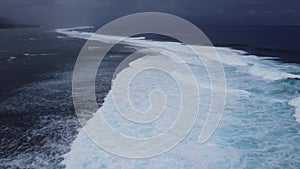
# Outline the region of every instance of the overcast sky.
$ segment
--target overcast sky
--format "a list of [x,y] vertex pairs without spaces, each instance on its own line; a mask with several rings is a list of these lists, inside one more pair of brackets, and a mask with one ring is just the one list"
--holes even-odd
[[209,25],[213,25],[232,24],[237,25],[241,24],[278,25],[288,24],[291,25],[300,24],[300,0],[192,0],[107,0],[0,0],[0,16],[24,23],[32,23],[44,25],[62,25],[75,24],[79,25],[88,24],[98,24],[100,25],[122,16],[138,12],[164,12],[174,14],[184,18],[196,24]]

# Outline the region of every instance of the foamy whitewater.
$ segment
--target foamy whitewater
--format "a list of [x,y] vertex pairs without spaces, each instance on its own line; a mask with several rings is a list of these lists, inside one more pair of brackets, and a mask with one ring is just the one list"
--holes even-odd
[[[90,140],[81,128],[76,139],[72,144],[71,152],[65,154],[63,164],[69,169],[98,169],[102,168],[115,169],[128,169],[133,168],[140,169],[147,168],[151,169],[198,168],[298,168],[300,164],[300,101],[299,91],[300,87],[300,65],[283,63],[268,58],[249,55],[243,51],[222,47],[215,47],[224,67],[227,84],[227,98],[223,117],[218,128],[210,139],[204,144],[198,144],[198,138],[210,104],[210,87],[209,78],[201,61],[181,44],[176,42],[149,41],[142,37],[125,39],[124,43],[136,49],[143,47],[152,47],[164,49],[174,52],[189,66],[199,84],[200,98],[199,115],[192,130],[183,141],[173,149],[166,153],[159,156],[147,159],[128,159],[113,155],[101,149]],[[131,123],[118,114],[112,99],[112,92],[110,91],[100,109],[108,123],[116,130],[127,135],[138,137],[151,137],[163,132],[174,123],[180,100],[179,88],[170,77],[160,71],[147,70],[134,79],[130,88],[129,96],[132,103],[138,110],[144,111],[150,106],[147,97],[151,90],[158,88],[166,93],[167,101],[166,108],[160,119],[151,124],[143,125]],[[153,63],[162,64],[166,63],[166,58],[151,54],[129,63],[129,67],[120,72],[112,84],[112,90],[124,72],[129,73],[137,67]],[[89,27],[79,27],[67,29],[57,29],[56,31],[70,38],[76,38],[89,39],[93,33],[78,31]],[[109,43],[121,37],[101,35],[96,35],[91,39]],[[92,118],[86,125],[91,125]],[[209,47],[199,47],[200,50]],[[175,66],[182,63],[174,63]]]

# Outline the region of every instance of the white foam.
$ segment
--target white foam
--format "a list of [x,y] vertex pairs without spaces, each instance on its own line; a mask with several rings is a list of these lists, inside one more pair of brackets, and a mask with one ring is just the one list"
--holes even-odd
[[8,61],[11,61],[16,59],[16,57],[12,56],[8,58]]
[[294,116],[296,119],[296,121],[300,123],[300,96],[297,97],[289,101],[289,105],[293,106],[294,108],[295,106],[295,112]]
[[66,36],[57,36],[58,39],[65,39],[69,37]]
[[279,80],[289,78],[296,78],[300,79],[300,75],[290,74],[292,73],[287,73],[275,68],[273,68],[269,66],[261,64],[255,64],[249,68],[249,73],[253,74],[252,75],[260,77],[267,80],[274,80],[272,81]]
[[[248,59],[242,56],[245,53],[242,51],[236,50],[230,49],[232,48],[218,47],[214,47],[216,51],[219,56],[220,60],[215,60],[213,61],[219,62],[219,61],[223,63],[224,64],[231,66],[247,66],[249,61],[248,60]],[[211,57],[211,51],[207,50],[207,48],[211,48],[212,47],[204,46],[194,46],[196,50],[196,51],[199,55],[208,59],[215,59],[215,57]]]
[[32,54],[29,56],[44,56],[55,55],[55,54],[41,53],[39,54]]
[[76,30],[89,29],[91,29],[95,27],[93,26],[77,26],[79,27],[74,27],[66,28],[56,29],[56,31],[62,30],[60,31],[66,30],[64,31]]
[[[213,60],[217,62],[221,61],[223,63],[227,65],[236,66],[248,66],[247,58],[249,60],[250,57],[243,57],[242,55],[246,54],[247,52],[239,50],[235,50],[230,48],[220,47],[215,47],[216,52],[219,54],[220,60],[216,60],[216,58],[211,56],[211,50],[206,50],[212,47],[202,46],[188,45],[188,48],[184,45],[178,42],[165,42],[149,40],[146,40],[145,37],[133,37],[125,39],[125,37],[98,34],[89,32],[74,31],[80,29],[89,28],[87,27],[76,27],[74,28],[58,29],[54,30],[58,33],[66,35],[70,37],[83,39],[90,40],[100,41],[106,43],[114,43],[123,39],[122,43],[127,44],[134,46],[138,49],[141,47],[154,47],[159,48],[166,49],[173,52],[177,54],[188,55],[185,57],[183,56],[187,64],[188,63],[195,63],[195,57],[188,57],[193,54],[189,48],[190,47],[194,49],[196,53],[200,54],[204,59],[209,59]],[[251,57],[254,58],[254,56]]]
[[[168,169],[179,168],[189,168],[197,166],[206,167],[216,165],[214,158],[217,158],[220,163],[225,163],[226,160],[233,159],[238,159],[236,154],[227,155],[228,149],[232,149],[231,152],[238,151],[231,148],[223,148],[218,145],[210,146],[197,144],[198,142],[200,127],[203,123],[199,123],[195,124],[195,131],[192,132],[196,135],[191,135],[186,138],[184,143],[180,143],[175,149],[162,155],[148,159],[132,159],[122,158],[107,152],[103,150],[93,143],[84,131],[88,128],[89,130],[95,128],[94,126],[98,126],[98,121],[93,120],[98,114],[101,111],[107,122],[117,131],[133,137],[151,137],[163,132],[171,126],[176,119],[176,113],[178,113],[180,103],[178,98],[181,98],[180,91],[176,85],[176,81],[167,80],[165,76],[161,77],[150,72],[137,77],[130,87],[129,96],[133,95],[131,100],[133,104],[142,109],[147,108],[147,106],[143,100],[147,100],[143,96],[147,95],[146,93],[156,88],[155,84],[160,86],[166,94],[169,94],[168,101],[165,111],[159,119],[148,126],[129,122],[121,117],[113,103],[112,92],[116,87],[116,83],[125,84],[121,81],[125,74],[132,74],[137,69],[146,65],[163,65],[174,66],[174,73],[182,73],[182,69],[177,66],[183,63],[179,62],[172,63],[164,57],[160,58],[158,55],[153,56],[148,56],[135,60],[129,64],[129,66],[118,74],[113,82],[111,91],[108,94],[99,112],[87,122],[86,126],[80,131],[77,137],[71,146],[71,151],[64,155],[65,158],[62,163],[66,165],[66,168],[115,168],[164,168]],[[203,119],[207,111],[210,102],[208,90],[205,85],[200,85],[200,93],[203,93],[202,103],[199,107],[200,111],[198,118]],[[193,82],[189,82],[185,75],[180,76],[188,81],[184,84],[189,86]],[[202,77],[197,74],[196,78]],[[197,68],[201,69],[201,65]],[[201,79],[197,79],[201,82]],[[207,145],[213,145],[209,143]]]
[[32,41],[44,39],[42,38],[36,38],[32,37],[28,39]]
[[[192,131],[190,136],[184,140],[184,142],[180,144],[171,151],[167,153],[152,159],[134,160],[121,158],[104,151],[95,145],[86,135],[81,129],[75,140],[72,144],[71,151],[66,154],[62,163],[66,165],[66,168],[155,168],[191,168],[196,166],[196,168],[218,168],[223,165],[223,168],[233,168],[230,163],[239,163],[241,159],[241,155],[238,149],[229,145],[215,144],[213,142],[209,142],[203,146],[196,144],[201,126],[198,122],[195,126],[195,131]],[[267,59],[251,55],[246,56],[247,52],[221,47],[215,47],[216,50],[220,57],[222,63],[228,66],[241,69],[253,76],[272,81],[288,78],[299,78],[299,75],[288,73],[275,64],[271,66],[261,61]],[[128,38],[125,42],[138,49],[141,47],[154,47],[167,49],[179,55],[183,59],[185,63],[192,64],[196,64],[196,69],[204,68],[195,58],[185,46],[176,42],[168,42],[150,41],[143,38]],[[88,39],[93,36],[92,40],[96,40],[104,42],[111,43],[124,37],[101,35],[96,35],[92,33],[75,31],[74,27],[69,29],[60,29],[56,32],[75,38]],[[108,118],[123,128],[127,128],[131,134],[137,134],[134,129],[139,129],[128,125],[126,123],[120,123],[119,119],[112,115],[115,110],[110,107],[112,103],[110,91],[108,95],[100,109],[109,112]],[[236,84],[237,89],[228,89],[229,94],[233,95],[232,100],[243,96],[247,97],[250,93],[244,90],[242,85]],[[296,107],[294,115],[299,123],[300,121],[300,96],[289,101],[289,104]],[[146,63],[142,61],[152,59],[150,58],[141,58],[130,63],[128,67],[137,66]],[[201,86],[198,87],[205,92],[211,87],[205,80],[199,79]],[[205,52],[206,47],[199,46],[194,48],[200,53]],[[140,82],[144,89],[150,86],[149,84]],[[235,102],[231,103],[229,101],[230,108],[234,109]],[[133,93],[143,95],[145,91],[134,92]],[[174,93],[174,88],[169,87],[168,90]],[[140,130],[142,134],[150,134],[143,132],[146,130]],[[156,64],[163,64],[163,59]],[[197,78],[201,78],[202,74],[198,74]],[[76,29],[86,28],[84,27],[78,27]],[[211,59],[207,53],[207,59]],[[204,97],[202,100],[210,100]],[[242,103],[248,100],[242,99]],[[238,108],[243,107],[239,103]],[[163,126],[156,126],[159,128],[163,128]],[[156,59],[152,61],[158,61]],[[245,111],[243,108],[241,111]],[[238,128],[236,126],[232,128]]]
[[108,35],[98,34],[89,32],[85,32],[75,31],[77,30],[90,28],[94,28],[91,26],[85,26],[81,27],[77,27],[61,29],[56,29],[55,31],[58,33],[66,35],[70,37],[82,39],[100,41],[100,42],[109,43],[114,43],[125,39],[126,40],[122,43],[135,43],[134,39],[135,40],[139,40],[146,39],[143,37],[133,37],[126,39],[125,37]]
[[24,56],[44,56],[55,55],[55,53],[51,54],[47,53],[37,53],[33,54],[29,53],[25,53]]

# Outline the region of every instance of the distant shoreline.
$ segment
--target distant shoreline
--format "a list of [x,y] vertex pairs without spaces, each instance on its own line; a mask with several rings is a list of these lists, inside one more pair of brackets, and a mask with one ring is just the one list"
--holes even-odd
[[0,29],[7,29],[22,28],[29,28],[36,27],[40,27],[40,25],[29,24],[25,24],[17,23],[6,18],[0,17]]
[[40,27],[40,25],[11,25],[7,24],[9,25],[4,24],[0,24],[0,29],[9,29],[24,28],[29,28]]

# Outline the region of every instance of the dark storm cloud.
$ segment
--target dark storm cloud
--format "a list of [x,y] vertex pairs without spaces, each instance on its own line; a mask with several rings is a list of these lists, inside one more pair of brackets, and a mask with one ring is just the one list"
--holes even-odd
[[300,1],[292,0],[211,0],[197,0],[199,1],[183,0],[0,0],[0,16],[7,17],[21,22],[25,22],[47,24],[91,24],[96,23],[100,24],[125,15],[137,12],[155,11],[160,12],[165,12],[177,15],[199,24],[300,24]]

